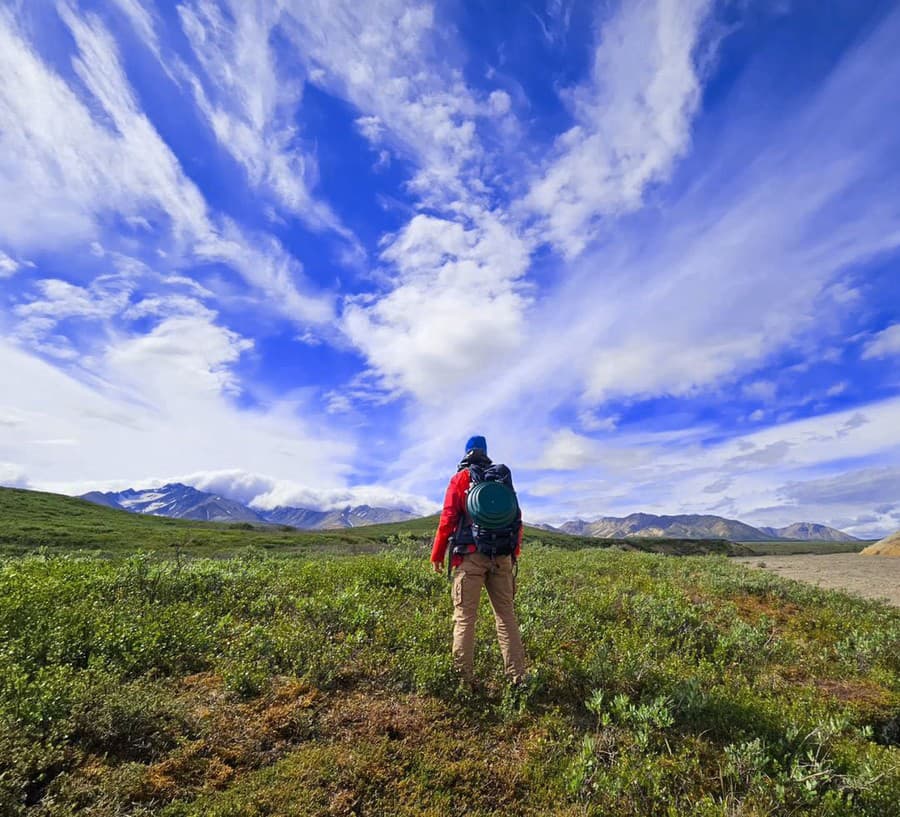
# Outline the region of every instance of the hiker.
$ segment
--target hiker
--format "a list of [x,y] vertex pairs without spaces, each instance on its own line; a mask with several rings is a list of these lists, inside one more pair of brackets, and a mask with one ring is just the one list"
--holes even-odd
[[482,586],[486,587],[494,613],[497,634],[507,677],[512,684],[519,685],[525,680],[525,656],[513,603],[516,588],[515,565],[521,549],[522,532],[521,513],[515,495],[509,470],[505,465],[494,465],[487,455],[487,445],[484,436],[473,436],[466,443],[465,454],[448,486],[438,529],[434,539],[431,560],[435,572],[442,573],[446,550],[450,549],[448,571],[452,571],[453,627],[453,664],[465,684],[471,688],[473,684],[474,643],[476,620]]

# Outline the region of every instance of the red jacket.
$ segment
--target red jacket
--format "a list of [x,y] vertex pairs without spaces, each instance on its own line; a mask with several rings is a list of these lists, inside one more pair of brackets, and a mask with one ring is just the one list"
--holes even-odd
[[[443,508],[437,532],[435,536],[431,557],[432,562],[443,563],[450,536],[455,534],[460,521],[466,514],[466,496],[470,483],[470,474],[468,468],[464,468],[456,473],[450,480],[445,496]],[[517,558],[520,554],[524,527],[520,526],[515,554]],[[451,565],[455,567],[462,562],[462,556],[452,556]]]

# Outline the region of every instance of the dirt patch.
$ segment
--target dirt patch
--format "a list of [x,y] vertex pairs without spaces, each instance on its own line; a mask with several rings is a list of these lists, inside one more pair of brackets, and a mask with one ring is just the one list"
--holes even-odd
[[841,554],[817,555],[771,556],[734,559],[738,562],[750,567],[766,569],[785,577],[811,583],[828,589],[848,591],[867,598],[885,600],[900,607],[900,558],[884,556],[862,556],[853,552]]
[[880,711],[890,706],[892,702],[892,697],[889,691],[870,681],[859,679],[816,679],[814,683],[817,688],[832,697],[842,702],[852,704],[863,710]]
[[770,619],[780,628],[784,628],[802,612],[801,608],[792,602],[770,597],[762,597],[745,594],[734,597],[730,600],[736,607],[741,617],[750,622],[755,623],[764,616]]
[[185,789],[220,789],[228,785],[236,774],[274,762],[299,742],[315,734],[314,724],[320,704],[318,691],[293,679],[277,679],[269,693],[255,700],[242,702],[226,691],[219,676],[212,674],[199,674],[183,679],[176,694],[188,705],[195,718],[198,738],[183,743],[163,760],[149,766],[133,798],[139,801],[167,800],[184,793]]
[[436,722],[443,719],[434,705],[414,696],[409,696],[402,699],[390,699],[365,693],[356,692],[346,696],[340,704],[326,713],[322,721],[322,731],[336,739],[348,740],[352,739],[386,737],[390,740],[419,739],[434,728]]

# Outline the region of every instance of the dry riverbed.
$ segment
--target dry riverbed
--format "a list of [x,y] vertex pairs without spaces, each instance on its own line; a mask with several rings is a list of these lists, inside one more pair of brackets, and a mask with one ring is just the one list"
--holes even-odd
[[801,555],[742,557],[734,560],[751,567],[768,569],[782,576],[815,584],[825,588],[848,591],[868,598],[885,599],[900,607],[900,557],[888,556],[862,556],[856,552],[824,555]]

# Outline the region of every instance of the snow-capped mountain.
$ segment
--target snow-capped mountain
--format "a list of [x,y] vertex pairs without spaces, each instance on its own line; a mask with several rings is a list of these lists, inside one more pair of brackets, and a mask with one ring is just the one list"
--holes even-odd
[[258,513],[240,503],[215,494],[207,493],[179,483],[173,483],[154,489],[137,490],[129,489],[119,492],[92,492],[81,496],[85,500],[136,513],[203,521],[228,522],[252,522],[261,523],[265,521]]
[[269,511],[252,509],[244,504],[217,494],[208,493],[180,483],[172,483],[161,487],[141,490],[129,489],[119,492],[91,492],[80,497],[97,504],[136,513],[212,522],[242,522],[285,525],[302,529],[327,529],[356,527],[364,525],[403,521],[416,518],[416,514],[404,509],[381,508],[363,505],[332,510],[320,510],[290,507],[279,507]]

